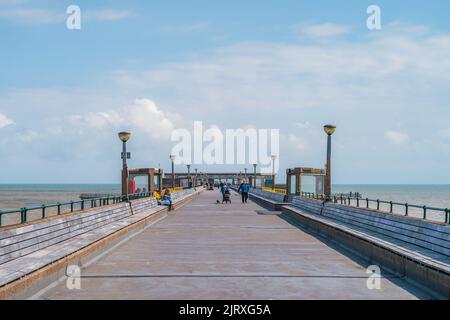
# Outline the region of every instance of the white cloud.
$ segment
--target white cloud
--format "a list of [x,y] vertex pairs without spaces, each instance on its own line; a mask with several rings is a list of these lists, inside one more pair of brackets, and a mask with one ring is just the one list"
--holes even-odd
[[150,134],[155,139],[170,139],[171,132],[174,128],[173,120],[171,119],[169,115],[160,110],[153,101],[146,99],[137,99],[133,105],[128,108],[125,117],[131,125],[142,131]]
[[111,112],[90,112],[85,115],[83,120],[86,121],[87,125],[93,128],[100,129],[104,128],[109,125],[116,126],[117,126],[124,122],[119,113],[114,111],[109,111]]
[[176,33],[185,33],[183,34],[189,33],[193,33],[202,32],[208,30],[208,29],[210,25],[208,22],[197,22],[192,24],[184,25],[174,25],[172,24],[163,26],[162,29],[163,32]]
[[20,133],[17,134],[17,136],[18,140],[24,143],[30,143],[32,142],[39,137],[39,135],[36,131],[30,130],[28,130],[28,131]]
[[288,140],[289,146],[297,150],[298,151],[305,151],[307,148],[307,144],[306,140],[302,137],[297,136],[293,134],[289,134],[288,136]]
[[8,126],[11,125],[15,124],[15,122],[11,119],[1,113],[0,114],[0,129]]
[[14,7],[10,8],[4,9],[0,11],[0,18],[5,18],[10,20],[14,22],[25,24],[46,24],[63,23],[66,18],[65,11],[56,11],[52,9],[46,8],[30,8]]
[[[22,24],[39,25],[64,23],[68,16],[64,8],[56,9],[51,7],[37,6],[30,1],[10,0],[0,1],[0,18],[7,19],[13,22]],[[132,17],[132,11],[128,10],[110,9],[86,10],[81,6],[81,18],[83,24],[84,18],[87,21],[98,21],[102,22],[107,21],[117,21]]]
[[114,110],[95,112],[88,112],[83,115],[74,115],[70,116],[72,126],[81,128],[84,126],[98,130],[125,130],[138,131],[145,134],[149,134],[152,139],[161,140],[169,140],[171,133],[174,128],[174,122],[179,122],[180,116],[176,114],[166,113],[159,109],[153,101],[144,98],[142,99],[136,99],[133,104],[125,107],[118,111]]
[[301,122],[295,123],[295,127],[296,127],[300,129],[306,129],[311,127],[311,123],[308,121],[304,121],[306,122]]
[[444,129],[439,131],[438,133],[440,137],[446,139],[450,139],[450,128],[448,129]]
[[82,17],[87,19],[85,20],[102,21],[117,21],[122,20],[128,18],[132,16],[132,12],[128,10],[121,10],[106,9],[102,10],[98,10],[86,11],[84,14],[82,11]]
[[408,134],[396,131],[392,131],[390,130],[385,133],[386,138],[391,142],[395,144],[401,144],[407,141],[409,138]]
[[304,25],[302,24],[294,26],[294,30],[299,37],[320,38],[326,38],[339,36],[347,33],[351,31],[351,28],[348,26],[331,23],[325,23],[323,24],[318,24]]

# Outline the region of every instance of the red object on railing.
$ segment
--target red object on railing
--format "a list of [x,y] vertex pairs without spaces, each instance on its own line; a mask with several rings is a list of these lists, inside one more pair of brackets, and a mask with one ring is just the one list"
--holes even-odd
[[134,194],[136,191],[136,183],[134,179],[130,179],[129,184],[129,192],[130,194]]

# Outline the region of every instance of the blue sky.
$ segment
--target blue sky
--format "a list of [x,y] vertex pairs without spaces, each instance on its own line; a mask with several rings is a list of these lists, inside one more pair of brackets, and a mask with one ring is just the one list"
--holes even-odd
[[[321,126],[329,121],[339,126],[334,139],[333,157],[334,183],[448,183],[450,179],[450,89],[450,4],[446,1],[191,1],[56,1],[0,0],[0,183],[114,183],[120,180],[120,148],[115,132],[123,129],[132,130],[134,134],[129,146],[133,153],[132,166],[162,166],[169,169],[168,156],[173,145],[169,132],[176,128],[190,128],[194,120],[202,120],[206,126],[217,125],[220,129],[247,127],[280,129],[280,180],[286,167],[299,166],[323,167],[325,139]],[[71,3],[81,7],[81,30],[70,31],[65,27],[66,9]],[[366,28],[367,6],[375,4],[381,8],[382,30],[372,32]],[[217,166],[213,170],[227,170],[232,168]]]

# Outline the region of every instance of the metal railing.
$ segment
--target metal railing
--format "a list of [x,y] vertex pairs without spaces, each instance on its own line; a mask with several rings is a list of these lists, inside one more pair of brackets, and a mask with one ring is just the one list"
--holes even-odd
[[[411,216],[411,214],[425,220],[434,220],[438,221],[438,219],[428,219],[432,213],[438,213],[443,214],[443,223],[450,224],[450,208],[439,208],[430,206],[413,204],[375,199],[356,197],[346,197],[337,195],[333,195],[332,200],[334,203],[361,208],[371,209],[392,214],[397,214],[405,216]],[[312,193],[301,192],[301,197],[318,200],[323,200],[325,199],[324,195],[319,195]],[[413,213],[412,209],[416,209]]]
[[51,215],[52,216],[81,211],[88,209],[124,202],[131,200],[143,198],[152,196],[152,193],[147,192],[145,193],[132,194],[127,197],[119,196],[112,196],[93,199],[86,199],[77,201],[61,202],[31,207],[26,207],[13,210],[0,211],[0,227],[3,227],[3,216],[9,215],[20,214],[20,225],[29,222],[29,217],[32,213],[35,217],[37,215],[39,216],[32,221],[43,219]]
[[305,198],[317,200],[324,200],[325,198],[326,197],[322,194],[318,194],[309,192],[301,192],[301,196]]

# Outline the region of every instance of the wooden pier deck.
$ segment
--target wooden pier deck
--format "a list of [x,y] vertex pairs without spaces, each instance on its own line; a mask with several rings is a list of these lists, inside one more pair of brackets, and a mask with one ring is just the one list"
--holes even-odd
[[54,284],[33,298],[40,299],[389,299],[407,299],[428,298],[425,294],[412,287],[405,281],[385,272],[381,281],[381,290],[369,290],[366,285],[368,277],[365,266],[354,257],[318,238],[305,232],[281,214],[268,211],[255,203],[241,204],[238,194],[232,194],[232,205],[215,204],[220,194],[216,191],[204,191],[199,197],[174,211],[165,218],[113,249],[95,262],[81,270],[81,290],[69,290],[63,281]]

